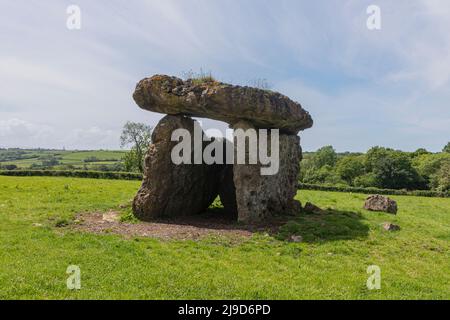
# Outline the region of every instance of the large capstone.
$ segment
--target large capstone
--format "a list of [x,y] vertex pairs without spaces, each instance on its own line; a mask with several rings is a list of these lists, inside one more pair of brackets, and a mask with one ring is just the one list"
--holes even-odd
[[150,220],[154,218],[197,214],[207,209],[217,196],[223,166],[219,165],[194,164],[194,138],[191,143],[192,153],[188,155],[192,164],[175,164],[171,156],[173,147],[178,144],[178,141],[171,141],[172,133],[177,129],[185,129],[194,137],[194,131],[195,121],[187,117],[181,116],[172,116],[168,115],[161,120],[154,130],[152,136],[152,143],[145,159],[144,178],[141,186],[133,202],[133,211],[140,220]]
[[236,86],[215,81],[198,81],[190,80],[184,81],[178,78],[162,75],[156,75],[149,78],[144,79],[139,82],[133,95],[135,102],[143,109],[166,114],[177,115],[181,114],[189,116],[209,118],[226,122],[233,126],[241,120],[245,120],[258,128],[277,128],[283,132],[296,135],[301,130],[309,128],[313,125],[313,121],[308,112],[304,110],[300,104],[279,93],[256,88]]

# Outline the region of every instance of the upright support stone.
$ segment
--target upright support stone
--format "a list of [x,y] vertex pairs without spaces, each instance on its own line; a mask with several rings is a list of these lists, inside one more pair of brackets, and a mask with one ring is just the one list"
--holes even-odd
[[[207,209],[218,195],[220,176],[223,166],[217,165],[195,164],[174,164],[171,158],[172,149],[179,142],[171,140],[172,132],[177,129],[186,129],[194,138],[194,119],[182,116],[165,116],[158,124],[152,133],[152,142],[145,160],[145,168],[143,183],[133,202],[133,211],[140,220],[150,220],[154,218],[168,216],[179,216],[197,214]],[[191,145],[192,154],[189,155],[193,163],[194,142],[192,138]]]
[[[233,178],[235,190],[238,216],[238,220],[244,222],[249,222],[258,221],[273,215],[291,213],[299,209],[300,204],[294,200],[297,190],[297,182],[300,163],[302,156],[300,145],[300,138],[296,135],[279,134],[279,168],[278,173],[271,175],[261,175],[261,163],[255,164],[235,164],[233,168]],[[248,122],[242,121],[234,125],[234,129],[256,129]],[[270,140],[268,144],[270,154]],[[237,158],[237,154],[235,152],[235,162]]]

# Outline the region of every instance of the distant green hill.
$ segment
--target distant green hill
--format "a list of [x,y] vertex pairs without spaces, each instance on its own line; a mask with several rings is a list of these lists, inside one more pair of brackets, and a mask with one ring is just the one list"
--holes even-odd
[[59,169],[110,169],[118,170],[122,164],[123,157],[127,151],[93,150],[59,150],[37,149],[0,149],[0,166],[16,166],[21,169],[39,168],[40,169],[46,168]]

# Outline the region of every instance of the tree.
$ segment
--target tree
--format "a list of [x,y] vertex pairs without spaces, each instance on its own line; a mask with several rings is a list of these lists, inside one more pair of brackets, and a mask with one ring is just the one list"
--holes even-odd
[[417,157],[413,159],[413,166],[418,172],[427,182],[427,183],[431,183],[429,188],[437,188],[437,185],[433,182],[437,181],[434,179],[443,165],[446,163],[450,163],[450,153],[437,153],[435,154],[425,154]]
[[450,142],[448,142],[446,146],[443,148],[443,152],[450,153]]
[[433,176],[432,181],[433,186],[436,190],[441,191],[449,191],[450,189],[450,162],[445,162],[435,176]]
[[130,151],[125,154],[123,158],[125,171],[130,172],[135,171],[139,171],[138,163],[140,163],[137,157],[137,155],[135,149],[131,149]]
[[425,186],[425,181],[418,173],[416,169],[412,167],[411,161],[408,155],[399,151],[388,151],[384,156],[373,161],[372,166],[372,172],[374,176],[377,187],[393,189],[423,189]]
[[382,159],[388,156],[388,154],[394,150],[382,147],[376,146],[374,147],[373,147],[367,151],[365,164],[366,168],[366,172],[368,172],[368,173],[372,171],[375,164]]
[[423,155],[430,154],[432,154],[424,148],[420,148],[418,149],[414,152],[411,154],[413,158]]
[[312,168],[307,169],[302,176],[300,181],[305,182],[303,183],[317,184],[340,185],[347,185],[336,172],[333,167],[329,166],[330,165],[326,165],[318,169]]
[[365,173],[365,169],[363,157],[359,156],[345,156],[338,161],[336,170],[340,177],[344,180],[349,184],[352,185],[355,178],[364,174]]
[[153,129],[152,127],[142,123],[137,123],[128,121],[124,126],[122,132],[120,139],[122,148],[126,147],[131,145],[130,153],[132,153],[132,156],[125,157],[125,162],[132,161],[134,165],[132,167],[136,168],[139,172],[143,173],[143,162],[145,154],[151,142],[151,133]]
[[336,165],[337,159],[337,155],[333,147],[331,146],[326,146],[317,150],[315,154],[312,157],[312,161],[315,168],[319,169],[326,165],[333,167]]

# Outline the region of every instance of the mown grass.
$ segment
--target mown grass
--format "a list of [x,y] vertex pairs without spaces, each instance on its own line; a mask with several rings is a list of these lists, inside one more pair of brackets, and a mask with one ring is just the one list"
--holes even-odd
[[[129,201],[139,186],[138,181],[123,181],[36,177],[0,177],[0,298],[63,299],[98,298],[129,299],[217,299],[221,298],[240,299],[450,299],[449,241],[450,237],[450,199],[395,196],[400,208],[398,216],[369,212],[361,209],[365,195],[314,191],[300,191],[298,197],[304,202],[310,200],[328,211],[320,215],[302,215],[287,223],[277,235],[259,234],[246,241],[237,244],[226,239],[212,238],[199,241],[163,241],[145,238],[126,239],[114,234],[100,235],[77,232],[67,228],[56,228],[58,224],[74,223],[73,218],[78,212],[107,211]],[[82,290],[74,291],[66,289],[66,267],[77,264],[81,269]],[[382,290],[367,290],[367,267],[374,264],[381,268]],[[389,233],[383,230],[381,224],[386,221],[400,224],[402,231]],[[284,241],[293,234],[301,235],[304,240],[301,244]]]

